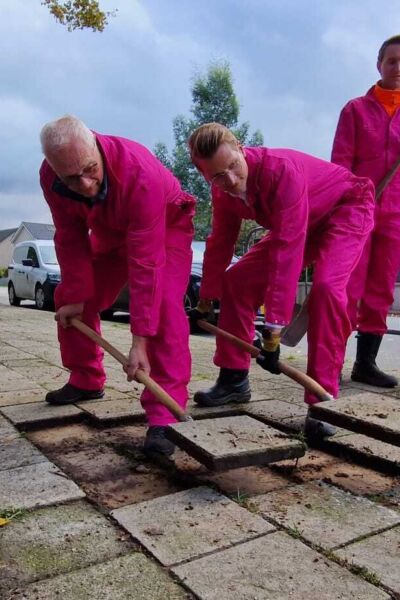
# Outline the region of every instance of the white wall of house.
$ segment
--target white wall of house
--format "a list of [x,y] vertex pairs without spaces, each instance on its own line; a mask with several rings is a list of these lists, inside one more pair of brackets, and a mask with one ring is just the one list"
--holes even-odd
[[26,227],[22,227],[17,236],[13,238],[13,243],[14,245],[21,242],[34,239],[32,235],[28,230]]
[[12,232],[7,238],[3,239],[0,243],[0,268],[5,268],[9,265],[13,251],[14,245],[10,242],[13,235]]

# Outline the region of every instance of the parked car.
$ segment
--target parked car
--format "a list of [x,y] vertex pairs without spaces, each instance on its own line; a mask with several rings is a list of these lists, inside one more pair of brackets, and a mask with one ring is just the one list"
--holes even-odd
[[12,261],[8,268],[8,289],[9,303],[14,306],[19,306],[20,302],[27,299],[34,300],[37,308],[42,310],[53,307],[54,302],[53,298],[55,288],[60,281],[60,268],[58,264],[53,240],[31,240],[16,244],[13,252]]

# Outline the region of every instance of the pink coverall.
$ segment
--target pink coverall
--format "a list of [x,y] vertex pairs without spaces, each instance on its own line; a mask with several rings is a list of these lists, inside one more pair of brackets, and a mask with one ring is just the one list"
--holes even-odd
[[[374,229],[366,244],[359,263],[353,273],[348,286],[349,306],[349,315],[353,328],[362,332],[382,335],[387,331],[386,320],[389,309],[393,302],[393,294],[397,275],[400,270],[400,169],[386,188],[376,205]],[[333,145],[332,161],[346,167],[359,176],[367,176],[377,185],[400,156],[400,110],[390,117],[383,106],[376,98],[371,87],[366,95],[349,101],[341,112]]]
[[[213,187],[213,218],[212,231],[207,241],[200,297],[205,298],[221,298],[220,327],[249,342],[253,339],[254,311],[264,302],[266,322],[284,327],[291,319],[299,277],[304,266],[314,263],[313,284],[309,299],[308,358],[308,373],[336,398],[338,391],[338,377],[343,364],[346,341],[352,329],[346,312],[347,300],[346,288],[350,274],[359,259],[363,245],[373,225],[374,192],[372,183],[368,179],[356,177],[346,169],[296,151],[286,149],[244,148],[248,171],[246,202]],[[242,219],[253,219],[270,232],[234,265],[225,271],[231,259]],[[217,366],[234,369],[249,369],[250,356],[219,337],[214,361]],[[306,393],[305,401],[310,404],[318,402],[317,398]]]
[[[86,203],[54,192],[55,174],[47,162],[43,162],[40,172],[41,186],[52,213],[56,229],[55,246],[61,269],[61,284],[56,288],[55,301],[57,307],[67,304],[84,302],[83,321],[100,333],[99,312],[110,306],[125,283],[129,283],[131,331],[137,335],[148,337],[147,349],[151,368],[151,376],[184,408],[188,398],[187,385],[190,379],[191,362],[188,342],[189,328],[183,305],[183,299],[190,275],[192,250],[194,199],[182,191],[176,178],[142,145],[126,139],[96,134],[97,143],[103,157],[107,181],[107,194],[105,200],[90,207]],[[59,326],[58,331],[63,365],[71,370],[70,383],[82,389],[97,390],[103,387],[106,377],[102,362],[104,352],[99,347],[72,327],[65,329]],[[146,389],[140,397],[150,425],[165,425],[176,420]]]

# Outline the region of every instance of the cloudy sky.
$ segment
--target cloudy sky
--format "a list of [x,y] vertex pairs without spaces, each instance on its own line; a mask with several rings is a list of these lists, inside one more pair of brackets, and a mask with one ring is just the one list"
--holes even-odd
[[241,108],[240,119],[250,121],[252,128],[263,131],[266,146],[296,148],[328,159],[339,111],[348,99],[363,94],[377,80],[376,53],[383,39],[400,32],[400,14],[396,5],[369,0],[144,0],[100,0],[103,9],[119,11],[102,34],[85,31],[70,32],[56,22],[39,0],[0,0],[0,138],[2,153],[0,168],[0,229],[17,226],[21,220],[45,222],[51,219],[40,191],[37,173],[41,161],[38,134],[44,123],[66,113],[76,114],[97,131],[133,138],[152,148],[157,141],[172,142],[171,121],[178,113],[188,114],[191,100],[190,87],[193,75],[205,72],[210,62],[221,59],[230,63]]

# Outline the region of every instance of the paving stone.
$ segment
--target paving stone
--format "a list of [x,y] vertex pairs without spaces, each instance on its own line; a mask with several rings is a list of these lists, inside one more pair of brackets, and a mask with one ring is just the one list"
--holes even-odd
[[31,584],[25,588],[13,594],[13,600],[53,600],[57,598],[64,600],[184,600],[188,598],[187,593],[160,567],[153,561],[140,552],[137,552],[121,557],[64,575]]
[[224,496],[206,487],[199,487],[115,510],[111,514],[134,538],[139,540],[163,565],[170,565],[195,558],[200,556],[258,536],[273,531],[274,527],[260,517],[249,512]]
[[336,555],[354,565],[361,568],[366,568],[368,572],[376,574],[384,586],[397,595],[396,597],[400,597],[400,528],[398,527],[392,529],[357,542],[335,552]]
[[53,464],[47,461],[36,464],[12,469],[5,471],[0,471],[0,508],[22,508],[29,509],[41,506],[49,506],[53,504],[79,499],[85,496],[78,486]]
[[342,490],[319,481],[295,486],[260,496],[255,497],[260,510],[265,517],[273,520],[286,528],[299,532],[304,539],[325,549],[332,549],[350,542],[363,536],[377,532],[400,523],[400,515],[394,511],[378,505],[364,498],[358,497]]
[[272,400],[254,403],[250,403],[245,408],[244,412],[249,415],[269,424],[274,425],[278,424],[290,430],[294,429],[298,430],[304,428],[304,422],[307,412],[307,407],[304,403],[298,404],[277,400]]
[[364,393],[347,398],[315,404],[310,407],[311,412],[314,417],[345,428],[356,433],[360,433],[390,444],[400,446],[400,402],[392,397],[370,393]]
[[21,437],[17,438],[12,438],[1,442],[0,447],[0,471],[37,463],[47,461],[46,457],[40,452],[27,440]]
[[368,464],[379,468],[380,466],[393,467],[394,470],[400,469],[400,448],[391,444],[386,443],[361,434],[354,434],[350,432],[345,432],[348,434],[338,436],[336,435],[331,438],[324,440],[324,448],[329,452],[330,447],[343,452],[355,456],[362,457]]
[[[5,392],[0,392],[0,407],[5,406],[11,406],[15,405],[31,403],[36,402],[43,402],[47,390],[43,388],[36,388],[24,390],[16,390]],[[0,385],[1,388],[1,382]]]
[[177,423],[169,426],[168,435],[174,442],[197,460],[212,470],[221,470],[259,464],[265,464],[288,458],[303,456],[305,452],[304,446],[300,441],[292,439],[278,431],[248,416],[225,417],[218,419],[210,419]]
[[389,600],[389,595],[351,573],[344,568],[328,560],[306,545],[282,532],[276,532],[171,569],[191,591],[203,600],[375,600]]
[[1,407],[0,412],[13,422],[16,426],[29,429],[43,425],[44,426],[60,423],[65,423],[82,419],[84,414],[79,408],[73,405],[52,406],[45,402],[36,402],[27,404],[13,406]]
[[1,531],[0,546],[1,561],[0,566],[0,594],[34,581],[62,574],[126,554],[132,549],[133,544],[123,532],[87,503],[81,502],[38,510],[28,513],[21,518],[13,520]]
[[68,371],[66,369],[50,364],[46,361],[40,360],[36,360],[32,361],[27,361],[26,364],[11,367],[12,371],[38,384],[46,383],[50,383],[56,386],[61,387],[68,375]]
[[141,406],[138,399],[127,398],[104,401],[93,400],[75,404],[86,413],[88,413],[94,421],[103,424],[136,419],[143,419],[145,416],[145,412]]
[[16,438],[20,437],[18,430],[6,419],[0,414],[0,443],[4,443]]

